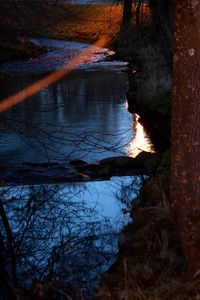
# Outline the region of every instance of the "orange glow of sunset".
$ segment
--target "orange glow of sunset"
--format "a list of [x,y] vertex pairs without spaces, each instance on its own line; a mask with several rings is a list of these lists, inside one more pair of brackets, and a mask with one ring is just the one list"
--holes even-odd
[[152,144],[151,143],[151,142],[147,136],[142,125],[139,122],[139,116],[136,114],[134,114],[134,136],[133,140],[129,143],[126,149],[127,156],[128,155],[132,157],[136,157],[140,152],[144,151],[154,153],[154,149]]

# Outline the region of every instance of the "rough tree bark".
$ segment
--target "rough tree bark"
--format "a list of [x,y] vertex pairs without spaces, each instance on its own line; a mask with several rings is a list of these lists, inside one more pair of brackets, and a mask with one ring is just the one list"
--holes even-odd
[[174,64],[173,87],[172,127],[171,173],[171,206],[177,222],[181,238],[189,272],[193,275],[198,275],[200,272],[200,80],[200,0],[176,0],[174,10]]

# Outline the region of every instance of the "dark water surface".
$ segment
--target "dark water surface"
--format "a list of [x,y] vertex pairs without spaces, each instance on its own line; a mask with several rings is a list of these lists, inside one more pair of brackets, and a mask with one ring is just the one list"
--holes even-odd
[[[136,123],[133,116],[126,110],[126,96],[127,84],[126,63],[118,61],[107,61],[106,58],[114,53],[104,48],[96,47],[93,55],[88,58],[86,63],[55,84],[44,89],[39,93],[1,115],[0,132],[0,162],[19,163],[24,161],[35,162],[60,160],[65,161],[82,158],[88,161],[94,161],[109,156],[115,156],[123,154],[134,156],[143,149],[147,151],[151,148],[151,143],[143,130],[137,130]],[[33,40],[39,44],[45,44],[51,49],[48,53],[37,59],[31,59],[25,62],[15,61],[5,64],[0,67],[12,73],[12,79],[0,83],[1,99],[13,94],[45,76],[45,73],[61,68],[75,56],[88,49],[88,44],[50,40]],[[135,144],[137,131],[140,135]]]
[[[13,186],[1,188],[1,198],[8,218],[15,242],[17,255],[16,262],[17,275],[24,289],[33,286],[33,282],[43,282],[43,288],[47,282],[49,289],[55,291],[54,287],[59,283],[61,290],[67,295],[75,297],[77,290],[84,294],[84,298],[91,299],[102,275],[111,265],[114,261],[117,253],[117,240],[118,234],[122,227],[129,222],[129,216],[121,213],[130,208],[130,201],[137,195],[141,181],[139,177],[113,178],[109,181],[67,184],[59,185]],[[127,75],[125,71],[126,63],[106,60],[107,56],[114,53],[102,48],[97,48],[95,54],[82,66],[52,86],[46,88],[29,99],[0,115],[0,165],[10,163],[58,161],[65,163],[73,159],[84,159],[89,162],[98,160],[109,156],[126,155],[135,156],[142,150],[153,151],[153,147],[143,128],[138,122],[138,116],[129,114],[126,105]],[[46,44],[49,48],[49,52],[38,59],[23,62],[15,61],[4,64],[1,68],[12,73],[12,78],[4,82],[0,82],[1,99],[13,94],[44,76],[48,72],[54,71],[62,66],[89,46],[85,44],[48,40],[34,40],[40,44]],[[9,250],[5,259],[7,271],[11,273]],[[0,227],[4,233],[3,224],[0,217]],[[58,293],[57,299],[61,298]]]
[[[83,158],[89,161],[94,161],[103,158],[107,156],[118,155],[126,152],[126,147],[133,137],[133,117],[127,111],[125,106],[126,74],[109,71],[92,71],[88,72],[80,71],[76,71],[54,85],[47,88],[30,99],[11,109],[3,115],[3,121],[0,127],[0,161],[17,162],[29,161],[34,162],[51,160],[59,160],[78,159]],[[13,93],[26,86],[34,80],[40,78],[40,76],[35,77],[29,75],[17,77],[12,84],[4,84],[5,92],[4,96],[7,92]]]

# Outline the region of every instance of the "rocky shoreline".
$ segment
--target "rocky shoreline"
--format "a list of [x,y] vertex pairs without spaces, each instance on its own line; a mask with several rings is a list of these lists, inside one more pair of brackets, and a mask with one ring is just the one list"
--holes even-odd
[[82,160],[74,160],[65,164],[48,162],[42,163],[37,163],[25,162],[21,164],[3,165],[0,166],[0,179],[1,185],[12,184],[42,184],[49,183],[54,184],[70,182],[86,182],[96,180],[108,180],[114,176],[128,176],[145,175],[149,176],[153,174],[160,163],[161,157],[159,154],[144,152],[142,152],[135,158],[124,156],[112,157],[106,158],[95,163],[88,163]]

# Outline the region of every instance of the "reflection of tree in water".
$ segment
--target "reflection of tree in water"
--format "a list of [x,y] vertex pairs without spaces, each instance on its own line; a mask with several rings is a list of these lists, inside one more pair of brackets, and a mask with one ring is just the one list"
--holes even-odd
[[[123,105],[125,97],[126,83],[126,77],[125,73],[108,72],[102,72],[82,72],[73,74],[54,85],[47,88],[19,105],[0,115],[1,121],[0,127],[1,137],[1,154],[3,159],[15,161],[17,160],[35,161],[73,159],[78,159],[82,158],[92,160],[102,159],[107,156],[125,154],[124,146],[131,141],[133,136],[132,119],[125,110]],[[2,93],[1,98],[4,98],[33,82],[35,79],[40,79],[41,75],[35,77],[30,75],[28,76],[21,76],[13,82],[9,81],[4,84],[6,88],[1,83]],[[8,147],[11,154],[8,156]]]
[[146,176],[140,175],[142,176],[135,176],[131,184],[130,183],[123,182],[121,183],[121,187],[119,191],[117,191],[116,196],[116,197],[125,207],[125,211],[131,211],[132,206],[132,202],[136,197],[138,194],[139,188],[140,190],[141,180],[142,182],[148,177]]
[[[98,157],[103,158],[105,154],[110,155],[110,153],[115,155],[124,154],[123,149],[130,143],[130,139],[122,139],[121,136],[131,134],[132,128],[123,130],[113,134],[108,132],[103,133],[93,130],[81,130],[75,125],[70,124],[68,125],[57,126],[53,124],[48,124],[48,128],[45,128],[42,123],[34,125],[28,121],[24,122],[20,120],[6,118],[8,119],[2,119],[1,125],[3,129],[6,128],[10,130],[11,150],[13,151],[14,147],[19,145],[17,139],[14,146],[12,140],[18,137],[20,141],[19,144],[24,142],[24,146],[18,149],[24,154],[26,161],[30,160],[32,162],[35,158],[44,161],[67,161],[71,159],[83,159],[88,156],[93,157]],[[31,155],[32,149],[35,155]],[[10,135],[6,133],[7,134],[6,139]],[[12,136],[13,132],[16,136]],[[10,159],[12,160],[12,155]]]
[[78,299],[81,293],[85,294],[85,298],[90,299],[98,285],[101,276],[114,261],[117,251],[117,231],[109,220],[98,213],[96,204],[90,205],[80,198],[80,194],[86,189],[85,185],[70,185],[70,189],[59,186],[29,186],[4,188],[1,190],[0,213],[0,257],[1,279],[0,287],[1,291],[0,296],[6,295],[14,299],[23,296],[36,298],[44,294],[47,298],[64,299],[70,296],[74,299]]

